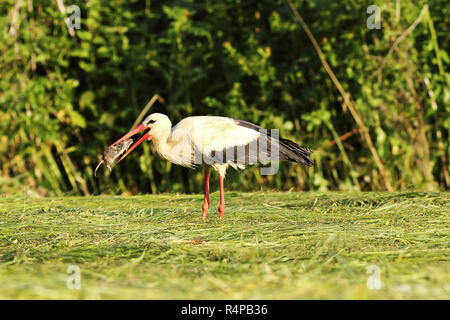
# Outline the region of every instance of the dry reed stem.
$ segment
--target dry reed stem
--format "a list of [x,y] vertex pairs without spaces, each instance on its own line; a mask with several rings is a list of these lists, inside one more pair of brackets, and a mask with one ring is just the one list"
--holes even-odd
[[405,39],[407,35],[411,33],[417,26],[421,21],[424,15],[428,8],[428,5],[424,5],[417,19],[397,38],[391,47],[388,52],[377,71],[378,75],[378,87],[380,87],[382,79],[382,72],[386,62],[391,55],[392,53],[397,47],[401,41]]
[[130,130],[136,127],[142,120],[145,115],[151,107],[156,101],[157,100],[162,104],[166,103],[165,102],[165,101],[160,95],[156,94],[149,100],[149,101],[143,109],[133,124]]

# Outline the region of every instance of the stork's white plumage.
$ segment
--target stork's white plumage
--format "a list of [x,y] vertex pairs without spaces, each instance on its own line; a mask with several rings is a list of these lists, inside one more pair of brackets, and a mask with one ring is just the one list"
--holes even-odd
[[253,164],[270,160],[284,160],[301,163],[310,167],[313,163],[310,157],[311,150],[301,146],[289,140],[271,136],[267,131],[252,123],[240,120],[225,117],[207,116],[196,116],[185,118],[172,128],[171,122],[165,114],[155,113],[150,115],[137,127],[118,140],[111,146],[132,136],[142,131],[147,132],[120,158],[119,162],[144,140],[152,140],[152,151],[160,158],[185,167],[193,168],[199,165],[204,166],[205,176],[205,193],[202,218],[205,219],[209,208],[209,184],[210,168],[215,169],[219,173],[220,189],[220,203],[218,209],[221,217],[223,217],[225,205],[224,199],[223,182],[227,167],[232,165],[235,169],[243,168],[248,164]]

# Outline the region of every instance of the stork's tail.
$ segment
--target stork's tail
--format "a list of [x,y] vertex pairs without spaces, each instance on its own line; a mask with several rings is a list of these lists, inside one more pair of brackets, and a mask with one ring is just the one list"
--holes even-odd
[[279,154],[280,160],[285,160],[300,163],[306,166],[313,166],[314,162],[312,161],[311,156],[312,151],[308,148],[299,145],[292,141],[285,139],[279,138]]

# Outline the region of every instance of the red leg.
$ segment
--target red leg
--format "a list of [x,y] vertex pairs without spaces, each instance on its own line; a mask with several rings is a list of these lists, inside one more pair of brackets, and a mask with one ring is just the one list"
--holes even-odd
[[223,181],[223,177],[221,176],[219,176],[220,184],[220,203],[218,209],[220,216],[220,218],[223,218],[225,206],[224,195]]
[[209,196],[209,182],[210,174],[209,169],[205,169],[204,188],[204,203],[202,207],[203,211],[202,218],[204,221],[206,218],[210,203]]

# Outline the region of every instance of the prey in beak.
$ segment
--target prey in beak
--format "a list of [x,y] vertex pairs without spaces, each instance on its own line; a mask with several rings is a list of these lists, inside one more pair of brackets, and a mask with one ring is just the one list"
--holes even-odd
[[133,129],[121,138],[112,144],[109,148],[110,148],[123,141],[128,139],[133,136],[145,130],[145,134],[128,149],[117,162],[118,163],[122,160],[133,150],[140,144],[144,141],[153,137],[150,133],[149,135],[150,128],[149,128],[143,124],[140,124],[140,125]]
[[94,176],[96,176],[96,172],[103,162],[104,162],[111,172],[112,168],[111,166],[112,166],[115,160],[124,152],[130,147],[134,140],[130,139],[125,139],[110,147],[106,149],[103,153],[102,159],[98,165],[97,166],[94,172]]

